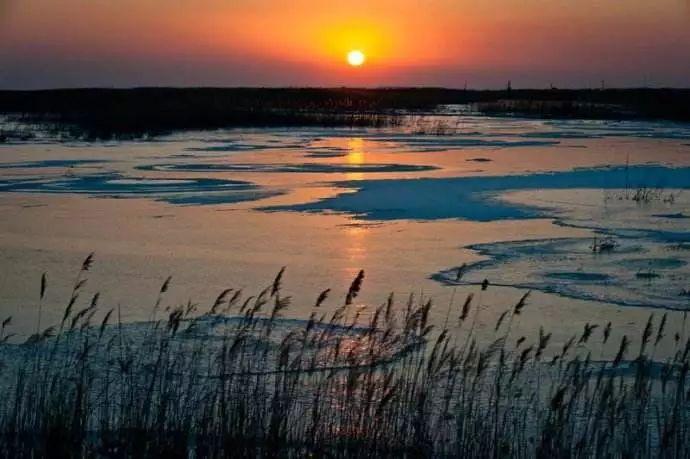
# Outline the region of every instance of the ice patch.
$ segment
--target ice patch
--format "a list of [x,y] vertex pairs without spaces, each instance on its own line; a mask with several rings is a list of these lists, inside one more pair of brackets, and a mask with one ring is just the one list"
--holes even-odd
[[[459,136],[455,135],[449,136],[417,135],[412,135],[398,134],[400,135],[382,136],[376,137],[372,140],[379,142],[394,142],[399,144],[405,148],[415,151],[434,152],[440,152],[450,150],[470,148],[503,148],[553,146],[560,143],[556,141],[544,140],[508,140]],[[493,137],[489,135],[486,137]]]
[[113,180],[108,180],[107,183],[117,185],[161,185],[182,184],[186,184],[195,183],[195,180],[190,180],[158,179],[115,179]]
[[659,218],[672,219],[690,219],[690,215],[688,215],[681,213],[673,213],[669,214],[658,214],[652,216]]
[[543,122],[543,125],[552,129],[554,134],[561,135],[565,133],[573,135],[581,135],[585,138],[595,138],[618,137],[645,138],[676,140],[690,139],[690,125],[686,123],[664,122],[666,121],[653,122],[631,121],[591,120],[550,120]]
[[48,168],[66,168],[106,163],[110,161],[105,160],[74,159],[61,159],[57,160],[28,161],[24,162],[0,163],[0,169],[25,169]]
[[351,149],[340,147],[307,147],[307,153],[303,156],[311,158],[329,158],[344,157],[348,155]]
[[297,140],[293,141],[287,141],[284,139],[261,138],[257,136],[254,138],[248,138],[240,140],[231,140],[209,139],[205,142],[214,143],[222,143],[219,145],[213,145],[198,147],[190,147],[186,149],[187,151],[202,152],[241,152],[256,151],[274,149],[294,149],[303,148],[306,146],[305,142]]
[[565,189],[623,189],[640,187],[690,189],[690,168],[673,168],[650,165],[625,167],[583,168],[570,171],[504,176],[370,180],[338,182],[334,185],[349,190],[334,197],[315,202],[292,205],[262,208],[267,211],[337,212],[351,214],[366,220],[394,220],[398,219],[429,220],[455,218],[482,221],[547,217],[551,215],[548,208],[532,205],[511,203],[498,199],[499,194],[512,190]]
[[624,305],[686,310],[690,310],[690,232],[682,218],[660,219],[656,217],[660,209],[675,209],[687,212],[690,202],[685,195],[675,193],[673,202],[663,198],[671,192],[659,195],[655,201],[639,202],[632,200],[629,192],[616,192],[613,199],[600,191],[588,190],[566,191],[550,190],[508,194],[504,198],[519,202],[535,202],[552,207],[550,214],[558,225],[588,229],[594,234],[591,238],[534,240],[483,244],[469,247],[488,258],[461,270],[450,268],[431,277],[446,284],[479,283],[486,279],[495,284],[540,290],[569,297]]
[[52,179],[8,180],[0,181],[0,192],[40,193],[59,194],[83,194],[94,196],[132,198],[137,197],[148,198],[170,203],[187,205],[222,204],[256,200],[280,194],[281,191],[264,189],[251,182],[205,178],[191,179],[164,179],[129,177],[114,173],[109,173]]
[[682,294],[688,287],[690,254],[686,251],[671,251],[668,245],[650,240],[630,239],[617,239],[621,249],[606,253],[593,253],[591,239],[574,238],[551,240],[533,240],[473,245],[469,247],[488,259],[465,267],[458,280],[458,268],[452,268],[433,274],[431,278],[447,285],[479,284],[486,278],[493,284],[538,290],[567,297],[622,305],[684,310],[690,310],[690,299]]
[[[489,259],[470,266],[457,282],[457,270],[450,268],[431,277],[447,284],[462,283],[480,284],[485,278],[494,284],[541,290],[569,297],[626,305],[690,310],[690,300],[682,293],[688,289],[690,250],[680,250],[690,243],[690,234],[681,219],[660,220],[653,217],[662,208],[685,206],[685,202],[667,200],[670,192],[653,193],[650,202],[634,200],[636,188],[675,190],[690,188],[690,168],[673,168],[651,165],[638,166],[579,169],[563,172],[503,176],[350,181],[336,184],[349,191],[317,202],[263,209],[314,212],[345,212],[361,220],[380,221],[401,219],[426,220],[457,218],[479,221],[533,218],[553,218],[557,224],[592,230],[598,238],[522,241],[471,246]],[[528,190],[533,194],[545,190],[540,199],[509,200],[508,191]],[[557,190],[579,190],[559,194]],[[595,193],[590,190],[614,190]]]
[[493,160],[489,158],[477,157],[479,158],[474,158],[466,159],[466,161],[471,162],[492,162]]
[[433,166],[397,164],[329,164],[307,163],[298,164],[238,163],[198,163],[159,164],[138,166],[136,169],[150,171],[173,171],[196,172],[220,172],[291,173],[376,173],[428,171],[438,169]]
[[566,281],[570,280],[578,282],[603,282],[612,280],[611,276],[605,274],[599,273],[577,272],[550,272],[545,274],[545,277],[555,279]]

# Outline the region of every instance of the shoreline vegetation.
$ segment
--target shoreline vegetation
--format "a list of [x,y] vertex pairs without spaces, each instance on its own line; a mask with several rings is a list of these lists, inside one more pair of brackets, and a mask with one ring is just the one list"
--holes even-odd
[[[0,386],[5,394],[0,402],[0,456],[5,457],[230,457],[562,457],[689,457],[690,447],[688,375],[690,348],[684,321],[667,320],[666,314],[651,315],[638,340],[619,335],[609,324],[589,324],[562,345],[551,343],[551,333],[541,328],[533,336],[523,337],[511,332],[529,311],[529,291],[501,314],[493,327],[494,339],[486,346],[477,344],[475,325],[483,307],[481,295],[469,296],[440,313],[448,318],[440,329],[430,323],[433,301],[412,296],[398,302],[392,295],[379,307],[365,308],[356,303],[366,277],[362,271],[354,278],[345,298],[334,298],[328,289],[315,296],[311,316],[306,320],[284,319],[292,300],[282,292],[284,269],[255,297],[233,289],[223,290],[212,305],[168,305],[165,298],[172,279],[165,279],[147,322],[123,324],[119,309],[101,305],[99,293],[86,298],[85,287],[94,258],[91,254],[82,263],[60,323],[43,328],[40,315],[51,291],[45,274],[37,287],[36,332],[24,344],[10,344],[11,319],[3,320],[0,337]],[[674,352],[666,361],[657,356],[657,347],[665,341]],[[606,345],[617,349],[613,360],[601,361]],[[480,289],[492,288],[487,280]]]
[[[434,112],[438,107],[446,105],[465,105],[470,113],[498,116],[520,116],[544,118],[562,118],[690,121],[690,89],[625,89],[539,90],[517,89],[495,90],[472,90],[433,88],[391,88],[369,89],[343,88],[135,88],[131,89],[65,89],[24,91],[0,90],[0,112],[10,120],[28,125],[34,123],[66,137],[79,139],[148,138],[180,130],[197,130],[239,127],[286,127],[309,126],[340,127],[380,127],[399,126],[405,114]],[[30,136],[27,132],[6,131],[0,132],[0,142]]]

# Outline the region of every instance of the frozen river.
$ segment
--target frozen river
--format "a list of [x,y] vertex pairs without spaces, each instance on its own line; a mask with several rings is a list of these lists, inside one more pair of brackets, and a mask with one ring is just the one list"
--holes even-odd
[[[480,294],[479,333],[492,330],[497,317],[528,289],[533,290],[530,306],[514,332],[532,336],[541,325],[554,331],[554,340],[563,342],[586,323],[613,322],[615,333],[637,335],[650,312],[666,310],[681,316],[690,303],[690,125],[646,122],[550,121],[449,115],[410,118],[403,126],[392,129],[251,129],[180,133],[145,141],[74,142],[43,136],[0,143],[0,317],[13,316],[16,332],[24,336],[35,327],[41,273],[47,272],[48,285],[43,322],[59,322],[82,259],[93,250],[96,259],[85,288],[89,295],[100,291],[102,304],[121,307],[123,320],[136,321],[148,319],[163,280],[173,277],[164,301],[171,305],[193,301],[203,311],[225,287],[259,292],[282,266],[288,266],[283,283],[292,300],[288,316],[307,318],[320,291],[333,289],[323,308],[336,307],[360,268],[365,271],[364,287],[355,304],[363,318],[394,292],[402,299],[411,293],[434,298],[433,320],[441,324],[468,293]],[[484,292],[478,287],[486,278],[492,286]]]

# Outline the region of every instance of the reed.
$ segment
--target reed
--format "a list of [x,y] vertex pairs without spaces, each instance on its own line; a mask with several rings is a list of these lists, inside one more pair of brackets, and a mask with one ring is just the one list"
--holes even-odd
[[[364,272],[359,272],[341,302],[324,289],[306,321],[285,318],[292,300],[282,292],[285,267],[259,295],[247,297],[241,290],[224,289],[211,305],[169,305],[165,297],[172,279],[163,282],[148,322],[124,324],[118,308],[101,308],[99,294],[82,300],[80,294],[94,259],[91,254],[80,269],[59,326],[37,331],[25,344],[7,339],[11,320],[2,321],[0,352],[0,454],[4,457],[157,457],[162,455],[177,457],[299,457],[308,456],[357,457],[399,456],[460,457],[688,457],[690,453],[688,386],[686,381],[690,364],[690,340],[685,341],[684,321],[676,331],[672,320],[651,316],[641,334],[639,351],[633,360],[627,360],[632,342],[624,335],[612,361],[592,361],[592,352],[602,349],[616,331],[610,324],[589,324],[562,346],[552,345],[552,334],[540,327],[537,336],[511,337],[515,322],[529,312],[528,293],[500,316],[488,345],[478,346],[475,329],[481,306],[481,293],[454,304],[443,329],[435,329],[431,322],[432,301],[411,296],[401,305],[391,296],[378,307],[363,308],[355,302],[365,282]],[[654,359],[658,345],[673,338],[674,354],[663,362]],[[39,296],[42,302],[49,288],[43,276]]]
[[[546,118],[611,119],[652,119],[690,121],[690,90],[666,88],[590,89],[567,90],[549,89],[476,90],[437,88],[143,88],[121,89],[62,89],[31,91],[0,90],[0,119],[0,143],[30,140],[46,129],[53,135],[66,140],[81,139],[141,138],[145,139],[179,130],[199,130],[236,127],[301,126],[380,127],[402,124],[403,115],[432,113],[446,105],[466,105],[468,113],[505,116],[519,115]],[[458,125],[447,120],[439,120],[431,125],[424,122],[413,122],[413,133],[442,136],[457,133]]]

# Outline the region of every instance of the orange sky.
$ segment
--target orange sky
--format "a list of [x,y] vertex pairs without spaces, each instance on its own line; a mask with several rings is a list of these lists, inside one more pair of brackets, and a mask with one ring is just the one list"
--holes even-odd
[[[435,85],[461,87],[466,80],[470,87],[501,87],[509,78],[515,87],[542,87],[552,84],[565,87],[598,86],[603,78],[610,86],[653,85],[690,86],[690,0],[382,0],[378,1],[244,0],[0,0],[0,87],[19,88],[75,86],[200,85],[236,86],[333,85],[379,86],[394,85]],[[367,64],[357,69],[345,65],[345,54],[352,49],[361,49],[367,56]]]

